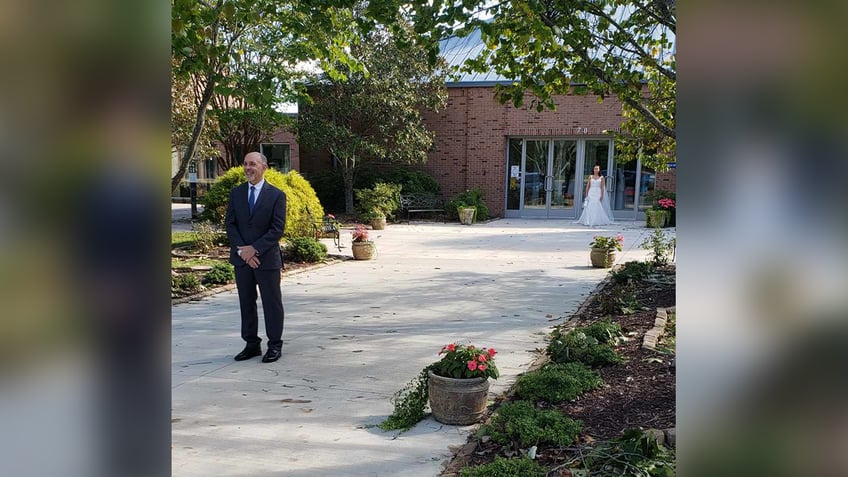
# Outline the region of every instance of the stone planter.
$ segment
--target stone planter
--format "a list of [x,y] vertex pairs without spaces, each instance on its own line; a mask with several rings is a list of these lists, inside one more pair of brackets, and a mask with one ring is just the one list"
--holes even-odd
[[664,210],[656,210],[650,209],[645,211],[646,217],[646,226],[649,228],[654,228],[659,227],[661,228],[666,227],[669,221],[670,213]]
[[485,415],[489,387],[488,378],[481,377],[477,378],[461,379],[448,378],[437,375],[430,371],[428,389],[430,406],[434,418],[439,422],[451,425],[468,425],[479,421]]
[[376,247],[373,241],[365,241],[363,242],[352,242],[352,251],[354,259],[359,260],[368,260],[373,259],[376,251]]
[[457,210],[461,224],[467,225],[471,225],[473,223],[476,213],[476,207],[459,207]]
[[371,225],[373,230],[384,230],[386,227],[386,217],[382,217],[378,218],[375,218],[371,219]]
[[596,268],[610,268],[616,259],[616,251],[612,250],[608,251],[601,248],[592,248],[590,254],[591,265]]

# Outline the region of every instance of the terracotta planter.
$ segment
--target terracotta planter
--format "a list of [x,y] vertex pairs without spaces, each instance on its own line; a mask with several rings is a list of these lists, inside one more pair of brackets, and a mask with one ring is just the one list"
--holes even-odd
[[386,226],[386,217],[380,217],[382,218],[377,218],[371,219],[371,225],[373,230],[384,230]]
[[353,257],[357,260],[368,260],[373,259],[376,251],[376,247],[374,242],[368,241],[362,242],[352,242],[352,249]]
[[591,265],[596,268],[610,268],[616,259],[616,251],[614,250],[609,251],[599,248],[592,248],[590,254]]
[[430,406],[434,418],[439,422],[452,425],[468,425],[479,421],[485,415],[489,387],[488,378],[482,378],[456,379],[439,376],[430,371],[428,389]]

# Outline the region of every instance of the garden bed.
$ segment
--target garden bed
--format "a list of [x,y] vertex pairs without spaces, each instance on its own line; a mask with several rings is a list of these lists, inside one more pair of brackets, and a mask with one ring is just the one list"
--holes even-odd
[[[675,381],[674,340],[661,340],[665,345],[653,351],[642,346],[644,334],[653,327],[658,308],[675,306],[675,268],[671,266],[657,269],[649,278],[636,281],[630,287],[607,280],[600,284],[573,316],[562,325],[564,330],[592,324],[607,316],[621,327],[626,341],[615,346],[616,351],[626,359],[623,363],[596,369],[605,383],[601,387],[586,393],[572,401],[554,405],[542,404],[543,409],[558,410],[570,418],[582,421],[582,430],[574,446],[539,446],[535,456],[536,462],[549,469],[559,468],[547,476],[572,476],[563,464],[577,457],[577,449],[621,436],[628,429],[667,429],[675,427]],[[466,446],[461,449],[442,473],[442,477],[459,476],[461,469],[494,462],[496,456],[516,458],[527,451],[513,446],[506,446],[472,436]],[[510,392],[498,405],[515,400]],[[672,322],[665,333],[675,331]]]

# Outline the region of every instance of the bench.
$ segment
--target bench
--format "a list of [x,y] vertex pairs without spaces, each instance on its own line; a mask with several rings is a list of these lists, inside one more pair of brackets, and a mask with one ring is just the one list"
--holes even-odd
[[321,220],[315,218],[308,207],[303,207],[310,220],[313,230],[315,238],[319,239],[329,235],[333,238],[334,244],[341,253],[340,236],[340,231],[337,224],[325,215]]
[[402,212],[405,212],[407,222],[409,222],[411,213],[438,213],[442,215],[444,222],[446,219],[445,214],[444,205],[441,199],[433,194],[421,193],[409,193],[400,195],[400,204]]

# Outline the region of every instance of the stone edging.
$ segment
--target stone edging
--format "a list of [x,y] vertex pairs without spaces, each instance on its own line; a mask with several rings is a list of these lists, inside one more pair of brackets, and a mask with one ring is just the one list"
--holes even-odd
[[643,339],[643,347],[651,350],[655,350],[659,340],[660,336],[664,333],[669,313],[675,313],[675,307],[670,307],[666,308],[657,308],[656,317],[653,328],[651,330],[647,331]]

